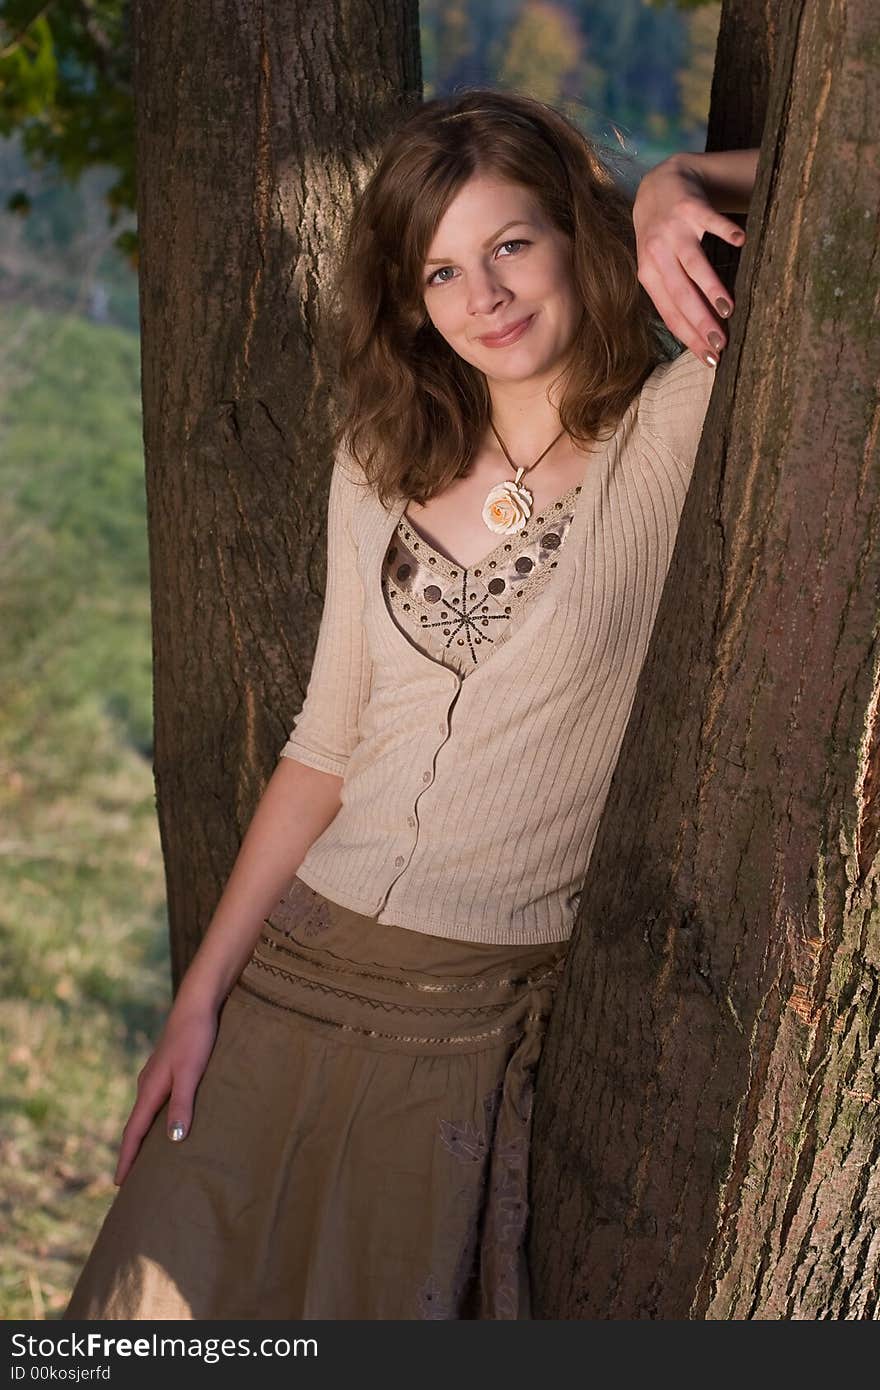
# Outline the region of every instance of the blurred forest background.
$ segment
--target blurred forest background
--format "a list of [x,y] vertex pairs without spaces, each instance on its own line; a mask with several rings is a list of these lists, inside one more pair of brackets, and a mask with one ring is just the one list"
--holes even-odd
[[[151,768],[151,643],[141,425],[130,65],[125,0],[0,0],[0,977],[0,1036],[5,1060],[0,1099],[0,1317],[57,1317],[115,1190],[111,1178],[138,1071],[160,1029],[170,992],[163,881]],[[721,3],[666,0],[421,0],[421,26],[425,97],[476,84],[516,88],[561,106],[597,139],[631,157],[633,171],[644,170],[677,149],[703,150]]]

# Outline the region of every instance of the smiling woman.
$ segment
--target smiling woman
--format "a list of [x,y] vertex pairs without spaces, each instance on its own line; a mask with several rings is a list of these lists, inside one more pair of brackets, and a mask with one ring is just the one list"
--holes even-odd
[[[662,352],[657,314],[639,280],[632,209],[586,138],[553,109],[519,96],[480,92],[425,104],[392,138],[353,215],[340,272],[339,350],[347,403],[330,480],[325,605],[308,690],[201,947],[185,976],[157,1049],[145,1065],[119,1157],[120,1191],[73,1294],[67,1318],[529,1318],[531,1304],[526,1252],[531,1104],[536,1067],[598,826],[660,599],[718,359]],[[670,223],[688,259],[703,230],[739,232],[681,170],[650,184],[652,212],[639,222],[652,248]],[[699,263],[700,288],[715,297],[724,287]],[[705,335],[719,326],[699,308],[690,320]]]
[[[458,554],[480,555],[487,540],[476,519],[494,533],[518,531],[531,510],[565,491],[583,473],[585,453],[573,437],[560,447],[566,429],[559,429],[558,392],[585,311],[572,274],[572,246],[568,237],[544,214],[534,191],[498,176],[477,172],[461,187],[442,217],[429,249],[455,248],[454,257],[431,254],[425,261],[442,267],[425,278],[424,302],[432,326],[461,362],[470,364],[484,379],[491,399],[490,428],[494,437],[475,453],[467,474],[448,488],[443,503],[411,501],[408,515],[424,534],[449,553],[451,532],[455,534]],[[504,436],[519,439],[525,463],[516,467],[504,443]],[[541,462],[543,466],[533,491],[521,481]],[[531,233],[518,240],[502,239],[512,229]],[[485,238],[482,231],[504,217],[503,226]],[[514,479],[505,478],[506,463],[514,468]],[[462,517],[471,519],[464,535]]]
[[583,462],[576,454],[614,425],[661,354],[656,310],[637,280],[632,208],[587,138],[554,109],[515,95],[479,92],[458,99],[456,111],[430,101],[408,122],[406,144],[387,149],[353,216],[339,275],[341,365],[348,407],[343,428],[365,473],[384,501],[400,490],[423,506],[467,474],[480,475],[475,494],[506,478],[509,470],[489,422],[531,463],[562,428],[567,438],[541,468],[550,490],[567,481]]

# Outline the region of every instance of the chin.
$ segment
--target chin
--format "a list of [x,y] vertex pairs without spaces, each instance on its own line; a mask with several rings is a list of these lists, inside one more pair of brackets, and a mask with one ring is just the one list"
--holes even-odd
[[493,361],[485,366],[480,363],[480,368],[486,376],[499,381],[516,382],[524,382],[534,377],[543,376],[552,370],[558,359],[552,355],[547,356],[533,356],[507,362]]

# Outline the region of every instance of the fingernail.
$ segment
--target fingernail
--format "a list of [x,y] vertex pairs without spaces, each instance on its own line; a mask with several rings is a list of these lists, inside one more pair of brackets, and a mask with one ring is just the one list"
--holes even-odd
[[715,305],[721,315],[727,317],[731,312],[731,305],[725,298],[719,298],[715,300]]
[[185,1125],[181,1122],[175,1122],[169,1127],[168,1136],[173,1142],[179,1142],[184,1138],[186,1131]]
[[705,361],[713,368],[717,366],[717,360],[712,354],[708,353],[705,356]]
[[707,334],[707,340],[712,348],[718,353],[719,353],[723,350],[724,344],[723,340],[717,332],[714,331]]

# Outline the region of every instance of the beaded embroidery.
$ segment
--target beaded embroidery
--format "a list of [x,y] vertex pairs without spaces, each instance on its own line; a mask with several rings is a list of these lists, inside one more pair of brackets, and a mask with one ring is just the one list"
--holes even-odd
[[390,613],[405,635],[422,651],[466,676],[510,635],[517,618],[550,581],[575,514],[576,499],[582,488],[579,483],[543,510],[520,533],[506,538],[477,565],[467,569],[456,565],[434,548],[404,513],[383,559],[382,590]]

